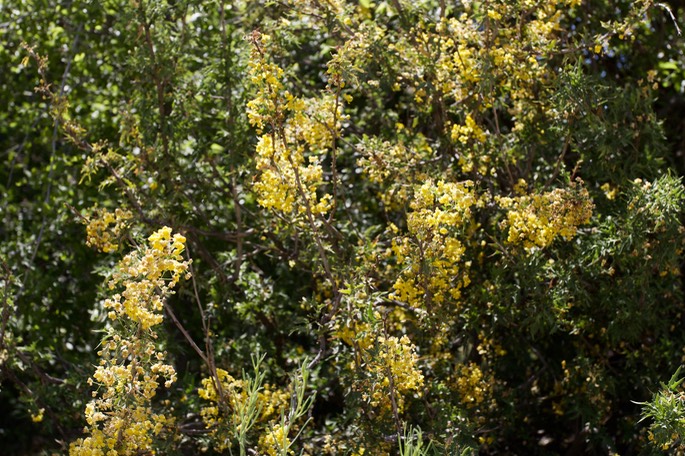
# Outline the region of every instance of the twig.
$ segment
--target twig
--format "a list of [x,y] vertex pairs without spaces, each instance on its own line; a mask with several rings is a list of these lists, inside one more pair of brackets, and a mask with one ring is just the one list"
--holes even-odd
[[168,303],[165,303],[165,309],[167,313],[186,339],[191,346],[202,359],[204,361],[209,365],[210,364],[208,359],[204,352],[199,348],[185,328],[180,322],[172,310]]
[[[45,210],[48,205],[50,197],[52,185],[52,180],[54,172],[54,159],[57,149],[57,139],[59,128],[59,119],[55,119],[51,144],[51,150],[48,165],[48,173],[46,190],[43,202],[43,215],[40,229],[35,241],[30,259],[25,271],[24,275],[26,275],[33,264],[43,238],[44,231],[47,224],[47,217]],[[75,56],[81,32],[84,24],[80,23],[75,34],[67,61],[61,80],[57,98],[61,98],[63,96],[72,63]],[[26,281],[23,280],[17,293],[16,299],[18,300],[23,294]],[[42,79],[46,80],[43,68]]]

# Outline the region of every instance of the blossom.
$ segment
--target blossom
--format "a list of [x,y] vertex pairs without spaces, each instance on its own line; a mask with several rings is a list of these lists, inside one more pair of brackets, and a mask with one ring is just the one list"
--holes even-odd
[[269,431],[262,435],[259,444],[260,448],[270,456],[277,456],[281,454],[283,450],[289,449],[290,445],[290,440],[286,434],[283,426],[279,424],[275,424]]
[[424,383],[424,377],[417,365],[418,359],[415,347],[407,335],[401,337],[385,336],[379,338],[377,346],[378,352],[369,361],[368,365],[372,380],[369,393],[365,395],[374,407],[390,407],[388,388],[394,388],[392,395],[396,395],[396,403],[399,409],[403,408],[405,395],[413,391],[419,393]]
[[463,259],[467,250],[461,237],[472,223],[472,208],[480,204],[470,181],[460,183],[429,181],[415,188],[414,198],[410,204],[411,212],[407,214],[408,235],[395,238],[392,243],[392,250],[398,263],[402,266],[402,272],[395,281],[391,298],[406,302],[413,307],[424,308],[442,304],[449,301],[457,303],[461,295],[461,289],[469,285],[468,270],[471,264]]
[[555,238],[560,236],[567,240],[574,237],[579,226],[589,222],[594,206],[586,189],[578,189],[575,183],[568,189],[556,189],[541,194],[525,195],[514,197],[500,197],[496,199],[503,208],[508,209],[507,218],[503,225],[509,227],[507,242],[511,244],[521,244],[525,249],[544,248],[551,244]]
[[[213,446],[216,451],[223,451],[229,448],[233,442],[228,438],[226,429],[231,427],[236,428],[247,425],[241,421],[241,412],[247,412],[250,406],[251,399],[248,395],[248,386],[245,380],[236,379],[223,369],[216,368],[216,378],[210,377],[202,379],[201,383],[202,387],[198,389],[198,396],[210,404],[202,407],[200,414],[213,440]],[[257,393],[256,406],[259,411],[257,422],[265,423],[284,412],[290,401],[290,394],[286,391],[275,387],[267,383],[262,386]],[[216,384],[218,378],[220,385]]]
[[[330,94],[325,94],[318,98],[305,99],[294,95],[284,89],[283,70],[265,57],[263,48],[269,43],[263,34],[254,35],[249,70],[251,81],[257,88],[257,93],[247,105],[248,118],[260,135],[256,147],[256,168],[259,172],[254,188],[258,196],[258,202],[263,207],[287,214],[301,215],[308,211],[313,215],[324,214],[332,208],[332,196],[319,191],[324,182],[322,162],[324,155],[330,150],[341,127],[342,105],[336,97]],[[268,126],[270,131],[263,132]]]
[[99,350],[100,362],[88,383],[99,387],[85,409],[88,436],[74,442],[70,447],[70,455],[118,454],[131,455],[151,451],[153,447],[153,437],[159,435],[172,421],[169,417],[154,412],[150,402],[156,394],[162,380],[167,389],[177,380],[174,367],[165,363],[166,353],[157,349],[155,327],[163,321],[162,309],[164,299],[173,293],[172,288],[187,272],[189,261],[183,261],[181,254],[184,249],[185,238],[179,234],[172,235],[171,227],[163,227],[148,237],[148,247],[130,253],[120,261],[109,285],[110,289],[122,289],[104,301],[110,320],[126,322],[120,327],[110,329]]
[[133,217],[132,212],[118,208],[113,212],[110,212],[105,209],[97,208],[93,208],[91,216],[86,220],[87,224],[86,230],[87,232],[87,245],[105,253],[110,253],[116,251],[119,247],[118,241],[125,231],[128,229],[129,221]]

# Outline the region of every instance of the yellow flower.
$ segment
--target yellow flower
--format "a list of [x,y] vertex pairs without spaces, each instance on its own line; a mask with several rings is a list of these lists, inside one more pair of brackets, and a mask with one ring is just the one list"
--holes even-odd
[[285,434],[283,426],[279,424],[275,424],[271,429],[260,437],[259,444],[260,448],[270,456],[278,456],[284,451],[289,450],[290,446],[290,441],[287,435]]
[[87,223],[87,239],[86,243],[89,247],[93,247],[105,253],[110,253],[116,251],[119,247],[118,241],[123,235],[129,227],[129,221],[133,216],[131,212],[117,208],[114,213],[110,212],[105,209],[96,208],[92,208],[90,217],[86,219]]
[[164,363],[165,353],[158,350],[154,327],[163,321],[163,300],[173,292],[172,288],[188,270],[189,262],[183,261],[180,254],[184,248],[185,238],[177,234],[172,236],[171,228],[163,227],[147,238],[149,245],[126,256],[120,261],[109,284],[110,290],[119,287],[123,290],[105,300],[104,306],[110,319],[123,322],[118,329],[123,335],[113,329],[102,343],[98,354],[101,359],[88,383],[99,386],[85,409],[88,436],[78,440],[70,446],[70,455],[116,454],[133,455],[152,451],[152,437],[174,422],[170,418],[152,412],[151,401],[163,381],[167,389],[176,381],[176,372],[172,366]]
[[35,414],[31,414],[31,418],[34,423],[37,423],[42,422],[42,421],[44,417],[44,413],[45,409],[44,408],[40,408]]
[[559,235],[568,241],[575,236],[578,226],[589,222],[594,206],[586,189],[577,189],[577,184],[573,183],[570,189],[557,189],[541,194],[525,195],[512,198],[501,197],[497,199],[501,207],[508,209],[507,220],[503,224],[509,228],[507,242],[511,244],[522,244],[526,249],[543,248],[549,246]]

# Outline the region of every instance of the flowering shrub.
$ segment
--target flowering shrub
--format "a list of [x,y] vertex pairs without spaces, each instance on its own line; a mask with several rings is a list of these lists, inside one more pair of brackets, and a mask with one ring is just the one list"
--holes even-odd
[[90,435],[71,444],[70,454],[77,455],[108,454],[135,454],[154,450],[153,439],[173,423],[173,418],[152,411],[151,402],[157,392],[161,377],[165,378],[164,387],[169,389],[177,377],[174,367],[164,363],[167,354],[158,348],[156,341],[158,336],[153,327],[162,323],[164,301],[188,269],[188,262],[181,259],[186,239],[180,234],[171,235],[171,228],[163,227],[148,237],[149,248],[126,255],[117,266],[108,285],[111,291],[123,286],[123,291],[104,301],[104,308],[109,309],[108,318],[119,325],[110,328],[97,353],[101,359],[92,377],[88,379],[88,384],[99,386],[85,408],[86,430]]
[[13,76],[0,84],[8,113],[0,113],[2,224],[0,250],[0,402],[14,422],[0,418],[0,446],[18,454],[52,450],[73,454],[172,454],[359,455],[637,453],[682,446],[682,399],[676,377],[652,393],[682,363],[685,334],[682,324],[683,188],[678,113],[679,14],[664,3],[590,0],[348,1],[52,1],[38,12],[30,1],[11,0],[0,7],[14,18],[0,29],[0,60]]

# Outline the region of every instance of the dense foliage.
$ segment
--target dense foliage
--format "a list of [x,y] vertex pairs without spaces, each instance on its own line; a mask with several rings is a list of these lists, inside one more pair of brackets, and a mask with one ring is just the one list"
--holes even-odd
[[590,454],[638,454],[683,449],[685,405],[677,370],[685,353],[682,277],[685,190],[679,176],[683,171],[684,42],[677,24],[684,11],[666,3],[592,0],[380,1],[10,0],[0,3],[0,62],[6,76],[0,80],[0,217],[0,410],[0,447],[12,454],[263,454],[267,455]]

